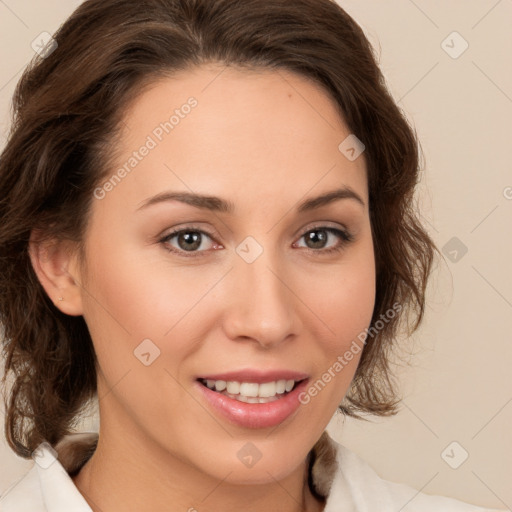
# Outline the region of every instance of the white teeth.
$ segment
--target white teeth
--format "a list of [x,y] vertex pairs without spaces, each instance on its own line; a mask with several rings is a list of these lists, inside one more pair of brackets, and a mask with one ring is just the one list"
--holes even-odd
[[209,386],[208,382],[214,382],[215,390],[218,391],[222,391],[226,389],[227,385],[226,381],[222,381],[222,380],[215,381],[207,380],[207,385],[209,387],[213,390],[213,386]]
[[255,383],[207,379],[202,381],[209,388],[230,396],[232,395],[241,401],[249,403],[265,403],[272,400],[268,400],[273,398],[277,399],[286,392],[290,392],[293,388],[296,382],[295,380],[283,380],[260,383],[262,384]]
[[276,382],[270,382],[266,383],[263,383],[259,385],[259,397],[271,397],[275,396],[277,391],[276,392],[277,388]]
[[287,392],[291,391],[295,383],[295,381],[293,380],[287,380],[286,382],[285,389]]
[[259,400],[259,403],[266,403],[278,400],[280,399],[275,396],[273,397],[263,398],[261,397],[257,400]]
[[[239,393],[247,397],[258,397],[259,393],[259,384],[255,383],[241,383]],[[262,396],[264,395],[259,395]]]
[[247,403],[267,403],[276,401],[280,399],[281,398],[277,396],[265,398],[259,397],[249,397],[242,395],[232,395],[227,393],[223,393],[221,394],[225,394],[230,398],[235,399],[235,400]]
[[240,393],[240,383],[235,381],[228,381],[227,384],[227,392],[235,395]]
[[286,390],[286,380],[278,380],[276,384],[276,393],[281,394],[285,392]]

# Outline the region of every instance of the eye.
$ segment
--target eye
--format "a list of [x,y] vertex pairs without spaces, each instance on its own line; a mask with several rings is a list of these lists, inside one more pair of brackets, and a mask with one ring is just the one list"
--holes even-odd
[[[327,226],[318,226],[308,230],[301,237],[301,239],[305,238],[306,250],[324,254],[341,251],[345,246],[347,244],[353,240],[353,236],[348,231]],[[328,246],[329,239],[339,239],[334,245]]]
[[[204,246],[212,245],[205,242],[205,238],[213,241],[213,235],[202,230],[191,227],[173,231],[162,238],[159,242],[163,244],[168,251],[181,254],[186,257],[190,256],[194,256],[199,252],[203,252],[209,248]],[[220,244],[213,243],[213,249],[223,248]],[[171,242],[175,239],[175,245]]]
[[[191,226],[176,230],[164,236],[159,241],[168,251],[186,257],[194,257],[210,250],[216,250],[224,247],[213,239],[216,236],[201,229]],[[299,239],[305,239],[306,246],[305,249],[309,252],[320,254],[327,254],[340,251],[350,242],[353,240],[353,236],[345,230],[327,226],[317,226],[306,231]],[[334,238],[334,245],[328,245]],[[295,242],[294,247],[304,247],[296,244]],[[210,239],[210,243],[206,242]]]

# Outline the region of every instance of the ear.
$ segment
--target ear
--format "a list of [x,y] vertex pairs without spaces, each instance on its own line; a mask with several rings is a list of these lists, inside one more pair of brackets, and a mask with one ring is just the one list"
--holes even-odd
[[41,284],[49,297],[57,308],[64,313],[73,316],[78,316],[83,314],[82,299],[82,287],[79,280],[79,269],[76,256],[76,250],[70,241],[41,240],[38,233],[32,231],[29,242],[29,254],[33,268]]

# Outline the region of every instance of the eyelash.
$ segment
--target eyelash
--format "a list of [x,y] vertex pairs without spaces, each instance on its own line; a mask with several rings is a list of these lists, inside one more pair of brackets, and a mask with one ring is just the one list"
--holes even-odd
[[[306,252],[326,255],[340,252],[348,244],[353,241],[354,237],[348,231],[327,226],[320,225],[307,229],[299,238],[299,240],[309,233],[317,231],[324,231],[338,236],[341,240],[339,244],[333,247],[326,249],[317,249],[305,248]],[[215,235],[208,233],[208,232],[193,226],[189,226],[172,232],[166,235],[158,241],[160,242],[167,251],[173,253],[186,257],[197,257],[202,253],[207,251],[192,251],[188,252],[171,247],[166,244],[177,235],[184,233],[199,233],[207,236],[211,239],[214,240]]]

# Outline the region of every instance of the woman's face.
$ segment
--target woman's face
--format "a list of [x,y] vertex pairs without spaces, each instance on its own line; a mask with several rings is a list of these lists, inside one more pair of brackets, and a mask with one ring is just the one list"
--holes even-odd
[[[75,275],[81,284],[83,315],[90,330],[98,360],[98,390],[102,433],[135,450],[142,446],[169,460],[175,459],[216,478],[236,482],[264,482],[282,478],[299,466],[330,420],[349,387],[361,355],[359,336],[370,323],[375,299],[374,255],[369,215],[365,159],[340,144],[350,135],[329,97],[319,87],[298,76],[284,71],[250,72],[211,66],[163,79],[142,94],[126,113],[122,137],[113,149],[116,164],[96,191],[86,238],[86,273]],[[335,192],[341,192],[330,201],[314,199]],[[288,395],[286,380],[296,387]]]

